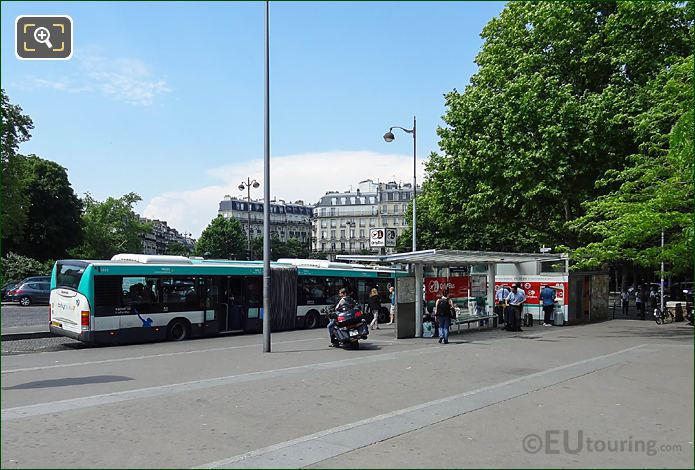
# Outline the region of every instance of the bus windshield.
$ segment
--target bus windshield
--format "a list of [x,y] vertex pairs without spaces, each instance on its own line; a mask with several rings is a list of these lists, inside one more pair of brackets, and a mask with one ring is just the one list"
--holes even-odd
[[65,287],[73,289],[77,289],[87,264],[82,262],[70,261],[63,262],[59,261],[57,265],[57,270],[56,287]]

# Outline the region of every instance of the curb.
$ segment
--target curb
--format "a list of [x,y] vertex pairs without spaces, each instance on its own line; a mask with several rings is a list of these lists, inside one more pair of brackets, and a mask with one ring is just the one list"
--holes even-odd
[[47,338],[55,336],[50,332],[26,332],[22,333],[16,333],[4,334],[0,335],[0,341],[12,341],[28,339],[32,339]]

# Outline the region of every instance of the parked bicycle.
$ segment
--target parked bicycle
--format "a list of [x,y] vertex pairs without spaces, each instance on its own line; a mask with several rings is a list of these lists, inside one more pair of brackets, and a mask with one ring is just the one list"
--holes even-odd
[[667,308],[663,313],[659,307],[655,307],[654,312],[655,322],[658,324],[672,323],[675,319],[674,314]]

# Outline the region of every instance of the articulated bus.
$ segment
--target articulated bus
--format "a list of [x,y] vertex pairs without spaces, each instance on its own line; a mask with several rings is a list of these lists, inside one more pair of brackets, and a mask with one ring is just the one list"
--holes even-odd
[[[262,330],[263,300],[262,262],[246,261],[207,260],[184,257],[122,254],[103,261],[73,260],[58,260],[52,270],[50,302],[50,330],[53,334],[66,336],[89,343],[147,342],[167,339],[178,341],[191,337],[237,332],[258,332]],[[327,324],[326,308],[337,303],[339,290],[345,286],[360,303],[366,303],[371,288],[376,288],[380,295],[382,304],[378,320],[385,321],[388,315],[388,284],[394,284],[394,278],[408,274],[402,271],[318,260],[283,259],[271,264],[271,329],[275,331],[299,328],[316,328]]]

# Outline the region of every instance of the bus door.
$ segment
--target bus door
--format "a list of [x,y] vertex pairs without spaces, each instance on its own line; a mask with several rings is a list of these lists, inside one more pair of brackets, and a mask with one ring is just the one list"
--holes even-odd
[[244,321],[243,320],[243,308],[244,302],[241,282],[241,278],[230,276],[217,277],[219,288],[219,298],[215,307],[215,315],[217,320],[220,333],[238,332],[243,330]]
[[262,324],[261,311],[263,303],[263,278],[260,276],[245,276],[243,284],[244,300],[245,300],[244,309],[242,313],[244,320],[245,318],[244,330],[248,332],[258,332],[262,330]]
[[245,302],[243,290],[243,278],[238,276],[237,277],[227,276],[227,289],[228,297],[227,302],[228,306],[227,311],[227,331],[232,331],[239,332],[244,330],[246,314]]

